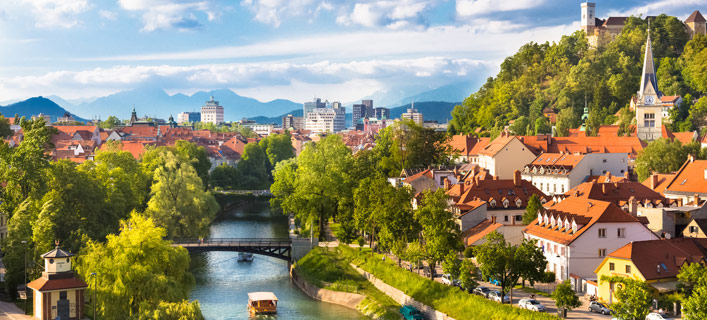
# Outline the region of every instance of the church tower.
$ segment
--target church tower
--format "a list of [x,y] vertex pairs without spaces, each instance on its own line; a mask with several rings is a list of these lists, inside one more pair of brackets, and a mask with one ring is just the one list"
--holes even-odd
[[586,2],[581,4],[581,21],[580,25],[585,32],[588,37],[594,34],[594,28],[596,27],[595,22],[595,10],[596,4],[594,3]]
[[650,35],[650,26],[649,24],[645,53],[640,89],[637,93],[636,113],[637,127],[637,135],[639,139],[650,141],[660,138],[662,135],[662,111],[663,107],[660,99],[662,94],[658,89],[657,80],[654,67],[654,62],[652,54],[652,47]]

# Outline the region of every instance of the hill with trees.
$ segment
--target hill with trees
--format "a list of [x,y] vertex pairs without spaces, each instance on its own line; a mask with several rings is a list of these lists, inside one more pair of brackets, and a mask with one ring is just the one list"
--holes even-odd
[[[559,135],[566,135],[569,128],[579,127],[585,104],[589,110],[588,125],[590,134],[595,134],[598,127],[603,124],[621,123],[620,133],[626,133],[634,117],[628,106],[639,87],[648,27],[646,20],[638,17],[629,17],[621,33],[607,46],[590,49],[583,30],[564,37],[557,43],[529,43],[521,47],[517,53],[505,59],[496,77],[490,77],[482,87],[453,109],[448,131],[453,134],[469,134],[479,127],[491,132],[497,132],[511,120],[522,123],[513,127],[516,134],[549,133],[551,127],[542,112],[546,107],[555,108],[559,112],[556,125]],[[666,95],[682,95],[686,101],[681,108],[674,108],[669,127],[674,131],[685,131],[697,129],[704,125],[705,108],[693,108],[693,99],[707,93],[707,36],[699,34],[690,40],[683,24],[679,19],[664,14],[651,19],[651,36],[659,88]]]

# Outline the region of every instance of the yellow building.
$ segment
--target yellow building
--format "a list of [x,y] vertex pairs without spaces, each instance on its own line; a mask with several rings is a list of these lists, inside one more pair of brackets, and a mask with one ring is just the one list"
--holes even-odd
[[682,233],[683,237],[696,238],[707,238],[707,218],[694,218],[685,228]]
[[677,275],[684,264],[689,263],[705,263],[707,255],[707,239],[683,238],[666,239],[632,242],[609,254],[595,270],[598,281],[598,300],[608,303],[613,303],[616,299],[614,295],[615,284],[600,280],[603,276],[619,276],[646,282],[650,286],[659,294],[675,291],[677,283]]
[[75,278],[71,266],[71,258],[72,254],[61,249],[57,246],[55,249],[42,255],[45,262],[45,270],[40,278],[30,282],[27,286],[33,290],[34,318],[44,320],[61,318],[60,319],[74,320],[83,319],[84,297],[84,291],[88,285],[80,279]]

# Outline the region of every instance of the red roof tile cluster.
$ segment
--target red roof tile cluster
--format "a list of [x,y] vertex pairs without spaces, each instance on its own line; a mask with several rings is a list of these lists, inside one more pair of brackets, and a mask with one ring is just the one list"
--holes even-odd
[[636,137],[599,136],[595,137],[578,136],[576,137],[553,137],[549,135],[539,135],[537,136],[519,136],[518,138],[531,150],[536,154],[545,153],[625,153],[635,157],[647,144]]
[[610,202],[620,207],[628,206],[631,198],[637,200],[637,205],[654,207],[659,206],[669,206],[676,202],[672,199],[667,199],[659,193],[640,183],[631,181],[613,182],[592,182],[594,181],[580,184],[566,192],[563,197],[572,197]]
[[454,135],[449,142],[449,144],[455,152],[458,152],[461,156],[470,157],[468,156],[478,155],[490,142],[490,138],[478,138],[474,136],[470,135]]
[[673,180],[668,183],[665,188],[664,193],[672,193],[689,195],[690,196],[696,194],[704,195],[707,194],[707,160],[696,160],[690,155],[688,159],[677,172]]
[[490,219],[485,219],[480,223],[473,227],[463,232],[461,236],[464,242],[464,246],[469,246],[480,240],[487,235],[492,232],[503,226],[503,225],[499,223],[495,223]]
[[672,239],[666,239],[642,241],[638,241],[627,244],[608,255],[608,257],[612,257],[631,260],[646,280],[653,280],[671,278],[675,278],[679,272],[681,267],[686,263],[707,263],[707,239],[703,238],[674,238]]
[[453,185],[447,193],[454,200],[459,195],[454,204],[461,209],[477,206],[470,204],[480,201],[488,203],[488,209],[512,209],[525,208],[530,197],[534,194],[539,196],[541,200],[547,201],[551,198],[547,196],[529,181],[520,179],[520,172],[516,171],[514,179],[506,180],[493,179],[486,171],[482,171],[477,174],[469,177],[461,183]]
[[66,289],[81,288],[86,288],[87,284],[82,280],[71,277],[72,278],[56,279],[49,279],[44,276],[28,283],[27,287],[40,291],[46,291]]

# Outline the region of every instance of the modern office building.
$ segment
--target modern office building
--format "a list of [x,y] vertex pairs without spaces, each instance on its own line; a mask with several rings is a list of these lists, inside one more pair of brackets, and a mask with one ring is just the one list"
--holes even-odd
[[390,119],[390,109],[381,107],[377,108],[374,108],[373,115],[374,118],[381,119]]
[[289,115],[282,117],[282,128],[285,129],[292,129],[296,130],[303,129],[303,117],[296,117],[291,114],[287,114]]
[[362,104],[366,106],[366,112],[364,117],[374,117],[374,111],[373,104],[373,100],[362,100]]
[[207,123],[220,124],[224,122],[224,107],[219,105],[218,101],[215,101],[212,95],[210,101],[207,101],[203,107],[202,105],[201,112],[201,122]]
[[326,108],[326,102],[322,102],[320,98],[316,98],[311,102],[305,102],[303,105],[303,116],[306,122],[306,119],[308,115],[313,109],[318,108]]
[[305,122],[305,129],[309,130],[313,133],[335,133],[345,129],[345,110],[342,108],[316,108],[307,114]]
[[177,123],[190,123],[197,122],[201,120],[201,113],[199,112],[181,112],[180,114],[179,112],[177,119]]
[[421,126],[424,124],[423,114],[418,112],[414,107],[414,103],[413,105],[412,103],[411,108],[407,109],[407,112],[402,114],[401,117],[404,120],[411,120],[417,124]]

